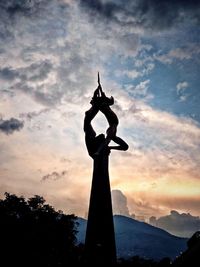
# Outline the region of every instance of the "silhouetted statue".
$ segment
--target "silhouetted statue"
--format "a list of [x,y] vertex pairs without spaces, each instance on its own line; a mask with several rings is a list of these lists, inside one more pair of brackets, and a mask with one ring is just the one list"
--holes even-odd
[[[102,149],[109,145],[109,144],[111,140],[115,142],[119,146],[111,146],[107,147],[110,149],[121,150],[125,151],[128,149],[128,145],[126,142],[116,135],[117,131],[117,128],[119,121],[116,115],[110,107],[110,106],[114,104],[114,99],[111,95],[111,98],[106,97],[99,82],[99,86],[98,87],[94,92],[93,98],[92,99],[90,103],[91,103],[92,107],[85,113],[84,126],[86,146],[87,146],[88,152],[91,157],[98,156]],[[106,132],[107,135],[105,139],[104,133],[97,136],[91,124],[91,122],[97,114],[99,110],[104,114],[109,124],[109,126]]]
[[[117,117],[110,107],[110,106],[114,104],[114,98],[112,97],[108,98],[103,91],[100,84],[99,75],[98,76],[98,80],[99,84],[97,89],[95,90],[91,103],[92,107],[85,113],[84,126],[86,146],[89,154],[94,160],[92,185],[90,199],[85,245],[87,263],[91,263],[95,266],[101,266],[107,264],[115,264],[116,260],[116,252],[114,230],[111,197],[108,166],[108,159],[111,149],[120,150],[124,151],[128,149],[128,144],[116,135],[117,131],[117,127],[119,122]],[[106,132],[106,138],[104,134],[97,135],[91,124],[92,121],[100,110],[105,116],[108,122],[109,126]],[[115,142],[118,146],[108,146],[111,140]]]

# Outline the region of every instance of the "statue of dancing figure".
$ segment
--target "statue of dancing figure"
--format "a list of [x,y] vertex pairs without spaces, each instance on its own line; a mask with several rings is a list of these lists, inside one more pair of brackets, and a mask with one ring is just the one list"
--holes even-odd
[[[110,106],[114,104],[114,99],[112,96],[108,98],[103,91],[98,78],[99,84],[97,88],[94,92],[93,98],[90,102],[92,106],[85,114],[84,124],[85,138],[86,144],[88,151],[89,155],[93,158],[98,155],[107,148],[108,154],[111,149],[120,150],[126,151],[128,148],[128,144],[122,139],[116,135],[117,131],[117,127],[119,122],[116,115],[110,107]],[[97,136],[96,137],[96,133],[93,128],[91,124],[92,121],[100,110],[105,116],[108,122],[109,126],[106,132],[106,138],[103,133]],[[108,146],[111,141],[114,141],[118,146]]]

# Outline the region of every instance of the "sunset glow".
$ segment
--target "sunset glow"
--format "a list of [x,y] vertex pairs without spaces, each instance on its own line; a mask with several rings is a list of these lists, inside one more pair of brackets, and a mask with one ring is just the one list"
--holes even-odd
[[[104,14],[104,8],[100,12],[88,1],[51,0],[49,1],[33,1],[31,6],[24,7],[12,13],[6,6],[1,7],[0,71],[0,192],[2,197],[5,191],[25,196],[42,195],[55,208],[84,217],[87,213],[92,174],[92,159],[88,156],[84,141],[83,122],[85,111],[90,108],[90,101],[97,84],[97,72],[100,71],[102,86],[108,96],[112,95],[115,99],[114,110],[119,118],[118,135],[128,142],[130,149],[126,152],[112,151],[110,157],[110,180],[112,189],[120,189],[127,198],[130,213],[146,217],[167,215],[172,209],[200,217],[200,93],[199,89],[200,43],[199,27],[193,7],[189,10],[176,6],[170,7],[176,10],[176,19],[169,21],[168,12],[162,19],[153,6],[140,21],[138,1],[134,1],[134,13],[127,12],[131,1],[127,1],[127,6],[123,7],[122,1],[100,1],[102,6],[109,2],[116,7],[110,14]],[[97,132],[106,132],[107,123],[102,114],[98,114],[93,124]],[[17,119],[15,127],[8,128],[11,117]],[[9,6],[13,1],[7,1]],[[184,16],[179,15],[183,12]]]

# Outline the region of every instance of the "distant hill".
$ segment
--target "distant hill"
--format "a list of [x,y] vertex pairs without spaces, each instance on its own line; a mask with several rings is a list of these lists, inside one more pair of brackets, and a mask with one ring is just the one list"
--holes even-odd
[[[117,252],[117,257],[129,258],[135,255],[138,255],[142,257],[157,260],[161,259],[165,257],[170,257],[172,260],[182,252],[186,250],[187,246],[187,239],[174,236],[163,230],[143,222],[140,222],[131,218],[119,215],[114,216],[115,233]],[[84,243],[87,220],[78,217],[78,224],[79,222],[77,237],[78,243]]]

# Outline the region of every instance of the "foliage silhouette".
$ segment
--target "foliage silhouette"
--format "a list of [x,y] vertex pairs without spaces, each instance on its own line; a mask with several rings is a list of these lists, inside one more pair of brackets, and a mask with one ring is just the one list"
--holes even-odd
[[[74,266],[85,267],[89,267],[84,262],[84,244],[76,245],[76,216],[72,215],[66,215],[61,211],[56,211],[52,206],[48,205],[43,197],[37,195],[26,200],[23,196],[19,197],[13,194],[5,193],[5,199],[0,199],[0,235],[1,239],[0,260],[0,266],[7,267],[7,266],[36,267],[40,266],[47,267],[70,267]],[[200,232],[196,232],[188,241],[188,249],[184,252],[172,263],[169,258],[165,258],[158,262],[151,259],[145,259],[139,256],[135,256],[129,259],[118,259],[116,266],[123,267],[167,267],[171,266],[178,267],[184,267],[188,266],[195,267],[200,266],[199,256],[200,248]],[[104,265],[109,267],[109,264]]]
[[37,195],[27,200],[23,197],[17,197],[16,195],[5,193],[5,199],[0,201],[0,230],[1,242],[3,246],[1,250],[1,261],[3,261],[5,266],[65,266],[76,260],[76,249],[75,245],[76,237],[76,232],[75,228],[76,224],[74,215],[64,215],[61,211],[57,211],[51,206],[45,203],[45,199]]
[[174,262],[173,266],[176,267],[189,267],[187,266],[195,267],[199,267],[200,265],[200,231],[197,231],[197,232],[193,234],[191,238],[188,240],[187,245],[188,246],[187,250],[182,253]]

